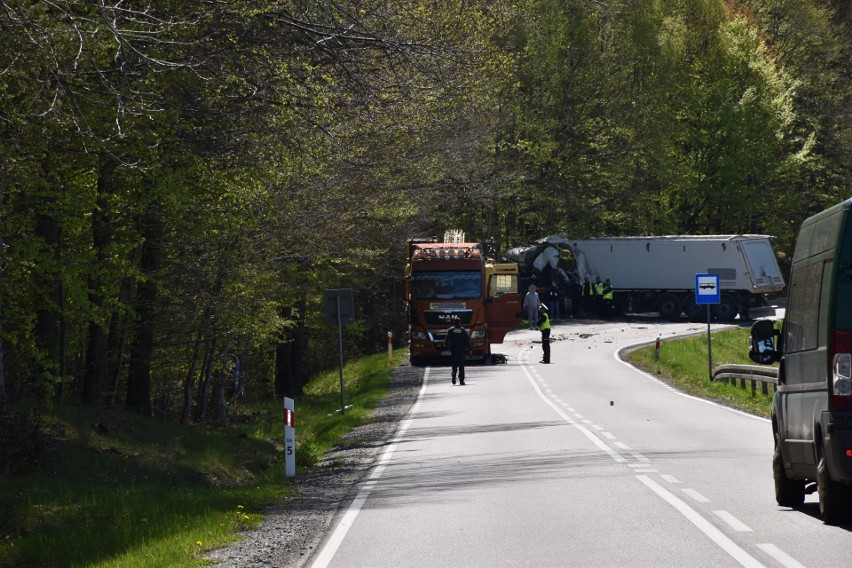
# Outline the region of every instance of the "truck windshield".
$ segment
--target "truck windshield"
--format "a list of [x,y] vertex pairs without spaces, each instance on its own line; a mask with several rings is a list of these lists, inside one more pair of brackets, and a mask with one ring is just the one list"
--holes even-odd
[[482,276],[480,272],[420,272],[412,275],[411,280],[412,299],[418,300],[439,299],[473,299],[481,297],[482,287]]

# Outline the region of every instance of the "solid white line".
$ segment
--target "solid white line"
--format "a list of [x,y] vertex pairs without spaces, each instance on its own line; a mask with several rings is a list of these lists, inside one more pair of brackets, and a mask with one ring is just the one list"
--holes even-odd
[[[751,414],[726,406],[720,404],[710,400],[704,399],[690,395],[676,388],[671,386],[654,376],[646,372],[639,369],[620,357],[620,353],[632,347],[648,344],[648,342],[641,342],[639,343],[620,347],[613,352],[614,358],[620,363],[630,368],[666,389],[678,395],[700,402],[723,409],[738,415],[769,423],[770,419]],[[678,335],[671,338],[678,339]]]
[[752,532],[752,529],[728,512],[724,510],[716,510],[718,511],[713,511],[716,515],[730,526],[734,530],[738,532]]
[[396,435],[383,453],[377,465],[345,514],[312,564],[312,568],[325,568],[329,565],[374,487],[384,471],[398,445],[404,436],[421,406],[428,382],[431,368],[427,366],[424,372],[424,379],[416,401],[411,410],[408,417],[402,424]]
[[692,489],[687,488],[680,490],[689,496],[696,501],[702,503],[708,503],[711,501],[696,491]]
[[779,548],[772,544],[757,544],[758,547],[776,560],[786,568],[805,568],[805,566],[779,549]]
[[689,505],[648,477],[643,475],[636,475],[639,480],[676,509],[688,520],[741,565],[748,568],[767,568],[741,548],[717,528],[693,509]]

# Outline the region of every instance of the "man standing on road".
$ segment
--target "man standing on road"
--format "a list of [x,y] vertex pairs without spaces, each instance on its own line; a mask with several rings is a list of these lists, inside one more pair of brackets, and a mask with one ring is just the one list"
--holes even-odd
[[541,332],[543,359],[539,362],[545,364],[550,364],[550,340],[551,326],[549,317],[547,313],[548,309],[546,305],[542,304],[538,320],[538,325]]
[[448,330],[445,342],[445,348],[450,351],[452,375],[452,384],[456,385],[456,377],[458,373],[459,385],[465,385],[465,372],[464,368],[465,356],[470,348],[470,341],[467,332],[461,326],[459,316],[453,316],[452,320],[455,325]]

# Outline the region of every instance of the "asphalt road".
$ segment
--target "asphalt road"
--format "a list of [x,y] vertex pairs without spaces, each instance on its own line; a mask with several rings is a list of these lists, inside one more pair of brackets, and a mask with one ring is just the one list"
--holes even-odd
[[540,333],[526,330],[512,333],[499,351],[508,355],[507,365],[469,366],[465,386],[451,385],[449,367],[429,367],[418,400],[351,503],[338,513],[309,565],[323,567],[496,567],[500,566],[701,567],[751,566],[780,567],[847,567],[852,565],[852,527],[829,527],[819,521],[816,495],[809,496],[803,509],[792,510],[775,505],[771,465],[772,439],[770,422],[685,395],[620,361],[618,350],[662,336],[663,342],[677,334],[706,331],[706,325],[652,321],[556,324],[551,365],[541,365]]

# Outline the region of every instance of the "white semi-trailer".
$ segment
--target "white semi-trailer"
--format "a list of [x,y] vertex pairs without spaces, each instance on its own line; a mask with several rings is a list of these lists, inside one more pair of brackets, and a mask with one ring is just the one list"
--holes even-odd
[[739,314],[741,318],[748,319],[749,308],[766,305],[765,294],[782,290],[785,284],[771,244],[771,237],[763,235],[701,235],[697,236],[671,236],[617,237],[576,240],[548,237],[547,244],[567,246],[573,254],[580,279],[600,276],[601,280],[610,279],[616,308],[626,311],[657,310],[663,318],[675,319],[684,313],[692,319],[700,319],[707,308],[695,302],[695,274],[719,274],[721,293],[720,303],[710,307],[714,317],[721,321],[732,321]]

